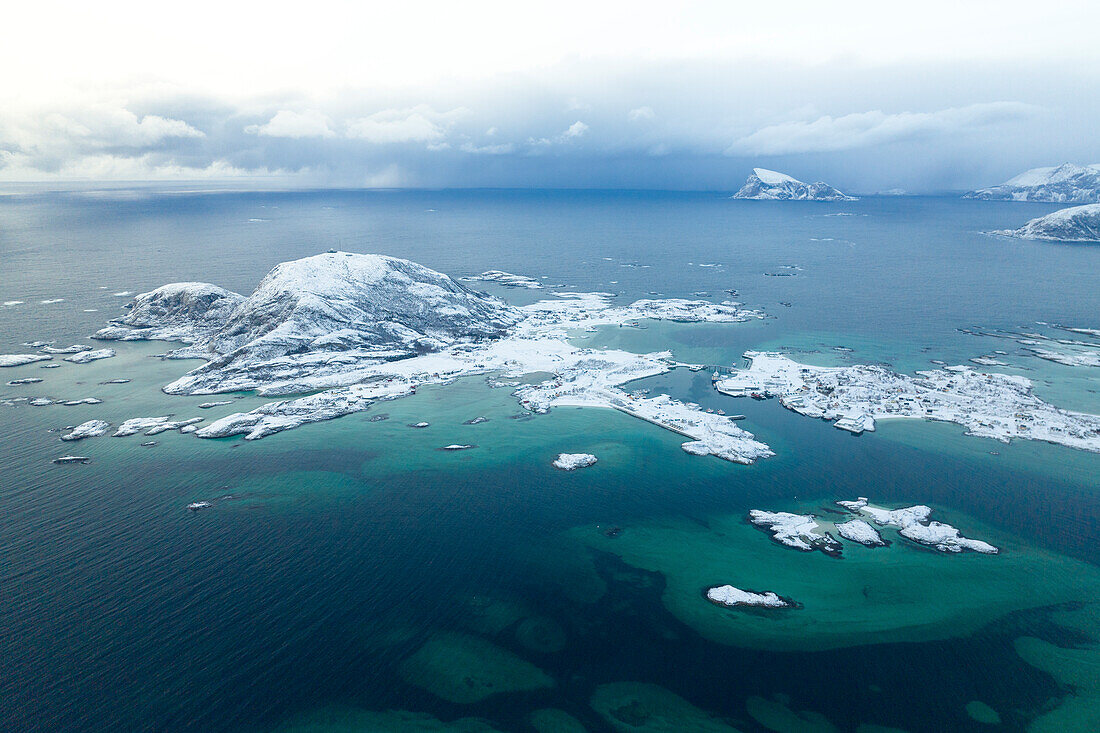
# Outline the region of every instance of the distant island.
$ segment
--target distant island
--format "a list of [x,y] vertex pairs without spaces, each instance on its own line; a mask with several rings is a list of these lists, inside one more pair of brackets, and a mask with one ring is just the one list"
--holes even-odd
[[1041,217],[1034,218],[1018,229],[1012,230],[999,230],[992,233],[1023,239],[1074,242],[1100,242],[1100,203],[1062,209]]
[[738,199],[777,200],[851,201],[856,199],[823,182],[808,184],[785,174],[761,168],[754,168],[743,187],[731,198]]
[[1100,202],[1100,164],[1082,166],[1068,163],[1055,167],[1046,167],[1031,169],[997,186],[975,190],[965,194],[964,198],[988,200],[1003,200],[1086,204]]

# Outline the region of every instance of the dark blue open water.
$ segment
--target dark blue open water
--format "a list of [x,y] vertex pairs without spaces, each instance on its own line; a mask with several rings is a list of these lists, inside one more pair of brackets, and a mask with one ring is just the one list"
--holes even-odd
[[[329,706],[422,711],[444,720],[477,715],[501,730],[531,730],[530,712],[547,706],[567,711],[591,730],[614,730],[588,703],[597,685],[619,681],[653,682],[746,730],[765,730],[745,712],[748,697],[780,695],[793,709],[818,711],[844,731],[868,722],[911,731],[989,730],[964,714],[965,703],[979,699],[1000,712],[1006,730],[1019,730],[1069,694],[1064,680],[1027,664],[1012,648],[1024,634],[1067,648],[1090,644],[1090,630],[1056,624],[1042,598],[950,639],[779,653],[717,645],[675,617],[662,605],[663,576],[628,565],[613,554],[567,547],[560,536],[593,524],[629,527],[673,517],[707,524],[709,517],[869,493],[882,503],[917,501],[970,516],[1029,546],[1095,566],[1100,560],[1100,456],[1035,444],[1003,446],[960,436],[954,427],[918,426],[854,438],[766,403],[736,404],[750,428],[777,449],[778,457],[750,468],[683,456],[676,437],[616,414],[576,410],[519,423],[506,390],[489,391],[479,383],[387,406],[393,420],[372,424],[361,414],[245,445],[169,435],[152,451],[127,441],[85,441],[90,466],[56,467],[56,427],[97,414],[0,405],[0,728],[11,730],[262,730]],[[1054,210],[1053,206],[924,198],[875,198],[844,204],[734,202],[712,193],[562,192],[332,192],[48,195],[0,197],[0,300],[25,303],[0,308],[0,353],[19,353],[28,340],[80,341],[119,310],[121,291],[140,292],[174,280],[204,280],[247,293],[275,263],[333,248],[406,257],[455,276],[501,268],[586,290],[726,299],[725,288],[776,316],[760,324],[666,328],[606,337],[716,363],[733,363],[746,348],[790,346],[835,359],[834,345],[853,347],[855,361],[883,361],[909,371],[938,358],[956,364],[1004,344],[962,333],[959,328],[1029,330],[1036,321],[1100,328],[1100,247],[1007,241],[984,234]],[[511,628],[481,635],[537,665],[555,680],[553,689],[501,694],[473,704],[450,703],[403,679],[399,666],[434,632],[469,628],[471,598],[504,598],[560,625],[568,641],[562,649],[543,653],[517,643]],[[456,424],[454,398],[491,417],[475,451],[456,461],[417,451],[395,424],[415,417]],[[1100,412],[1098,370],[1063,367],[1013,354],[1044,396],[1065,407]],[[549,470],[546,457],[581,440],[621,456],[573,476]],[[730,410],[701,375],[677,371],[646,386]],[[582,553],[608,588],[597,600],[579,601],[561,590]],[[6,378],[43,375],[63,388],[109,396],[72,366],[41,373],[34,365],[4,370]],[[169,400],[136,380],[108,408],[136,417]],[[181,510],[186,503],[225,491],[239,498],[200,515]],[[32,393],[25,388],[0,387],[3,398]],[[188,367],[145,360],[168,373]],[[530,293],[503,292],[518,303]]]

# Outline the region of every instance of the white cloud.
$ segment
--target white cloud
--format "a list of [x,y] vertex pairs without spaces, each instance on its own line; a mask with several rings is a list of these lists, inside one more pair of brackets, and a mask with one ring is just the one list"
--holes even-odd
[[527,143],[534,148],[544,148],[552,145],[569,143],[585,135],[589,128],[587,124],[579,120],[572,124],[565,130],[552,138],[545,137],[539,138],[528,138]]
[[628,120],[633,122],[637,121],[654,119],[655,115],[654,110],[648,106],[644,106],[630,110],[627,115]]
[[315,137],[326,138],[335,137],[335,132],[330,128],[328,118],[321,113],[311,110],[300,112],[285,110],[280,110],[266,123],[262,125],[250,125],[244,128],[245,133],[270,137],[299,139]]
[[176,180],[207,180],[284,176],[291,175],[287,171],[262,168],[247,169],[235,166],[223,159],[217,159],[204,166],[190,166],[168,161],[162,161],[152,154],[129,156],[102,153],[72,158],[55,170],[44,171],[37,165],[35,160],[26,154],[0,151],[0,180],[19,181],[57,180],[125,181]]
[[838,151],[869,147],[932,135],[957,133],[1028,118],[1037,113],[1039,108],[1018,102],[993,102],[946,109],[933,112],[905,112],[890,114],[877,110],[834,117],[826,115],[811,121],[789,121],[765,127],[735,141],[725,152],[731,155],[779,155],[801,153]]
[[156,115],[146,115],[141,118],[123,107],[106,104],[92,104],[82,108],[46,111],[10,109],[0,113],[0,142],[19,150],[55,154],[73,150],[84,150],[117,147],[147,147],[159,144],[169,139],[204,138],[205,134],[184,121]]
[[572,139],[584,136],[589,129],[589,126],[583,122],[578,120],[571,125],[561,136],[564,139]]
[[460,151],[468,153],[477,154],[500,155],[512,153],[516,147],[511,143],[478,146],[472,143],[466,143],[461,146]]
[[354,121],[348,124],[347,137],[378,144],[440,141],[446,135],[444,126],[428,118],[436,115],[429,110],[418,108],[414,110],[386,110]]

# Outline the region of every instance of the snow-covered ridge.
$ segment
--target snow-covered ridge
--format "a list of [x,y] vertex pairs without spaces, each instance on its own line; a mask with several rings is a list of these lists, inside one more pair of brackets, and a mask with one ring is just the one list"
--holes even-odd
[[1058,210],[1045,216],[1034,218],[1018,229],[1012,230],[996,230],[994,234],[1024,239],[1073,242],[1100,242],[1100,202]]
[[783,200],[851,201],[856,199],[823,182],[805,183],[785,174],[761,168],[754,168],[753,173],[749,175],[744,186],[731,198],[740,199]]
[[1100,164],[1083,166],[1066,163],[1059,166],[1036,168],[1020,174],[1000,185],[976,190],[966,194],[964,198],[1065,203],[1091,203],[1100,202]]
[[750,351],[745,354],[752,366],[716,382],[717,391],[733,396],[779,397],[783,406],[802,415],[834,421],[836,427],[857,432],[874,429],[876,420],[910,418],[951,422],[965,426],[968,434],[1009,442],[1013,438],[1039,440],[1100,453],[1100,416],[1060,409],[1035,397],[1030,380],[1020,376],[980,372],[966,366],[950,366],[941,369],[917,372],[915,376],[900,374],[877,365],[857,365],[841,367],[819,367],[800,364],[779,353]]

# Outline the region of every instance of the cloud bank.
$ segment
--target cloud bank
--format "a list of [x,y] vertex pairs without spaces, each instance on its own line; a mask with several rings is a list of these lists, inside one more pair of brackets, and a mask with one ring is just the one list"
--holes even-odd
[[725,152],[732,155],[787,155],[801,153],[851,150],[939,135],[965,134],[1028,118],[1041,112],[1037,106],[1017,102],[1002,101],[927,112],[903,112],[891,114],[878,110],[847,114],[839,117],[823,116],[811,121],[791,121],[767,126],[737,140]]
[[967,69],[967,84],[947,83],[960,74],[954,66],[853,67],[843,62],[820,65],[677,63],[644,64],[585,60],[522,74],[500,75],[487,80],[391,89],[344,89],[329,95],[293,93],[225,97],[170,85],[125,85],[82,90],[47,103],[0,103],[0,181],[63,180],[279,179],[285,186],[546,187],[602,187],[736,190],[754,165],[781,170],[804,180],[823,180],[856,193],[894,188],[930,192],[994,184],[1030,167],[1100,159],[1094,121],[1100,114],[1100,95],[1081,94],[1081,89],[1100,89],[1100,71],[1086,66],[1071,73],[1033,64],[1012,70],[1000,64]]

